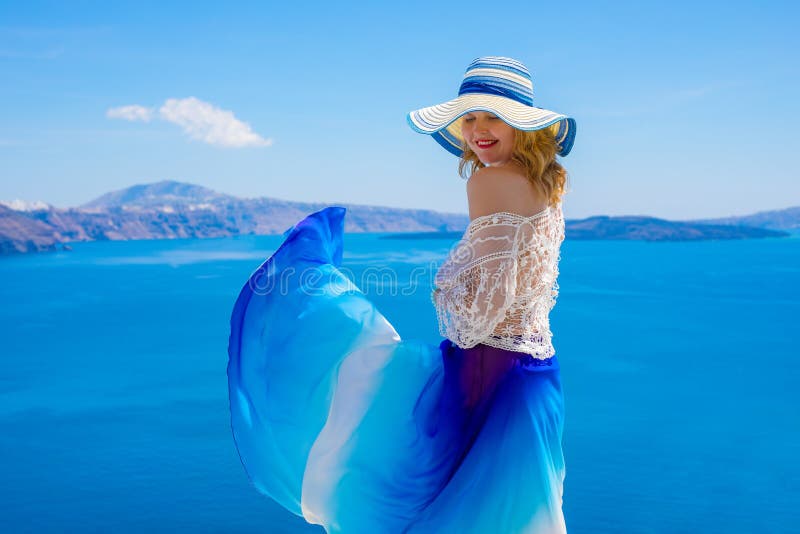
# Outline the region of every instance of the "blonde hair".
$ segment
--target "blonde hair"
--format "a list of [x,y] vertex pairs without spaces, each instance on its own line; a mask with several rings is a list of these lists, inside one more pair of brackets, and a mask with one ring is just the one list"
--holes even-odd
[[[553,130],[549,127],[533,131],[525,131],[514,128],[514,143],[512,159],[522,166],[528,179],[543,196],[548,199],[551,206],[559,202],[566,191],[567,177],[566,169],[555,159],[559,148],[554,136]],[[474,152],[463,142],[463,154],[459,162],[459,173],[463,178],[467,179],[477,170],[485,166]]]

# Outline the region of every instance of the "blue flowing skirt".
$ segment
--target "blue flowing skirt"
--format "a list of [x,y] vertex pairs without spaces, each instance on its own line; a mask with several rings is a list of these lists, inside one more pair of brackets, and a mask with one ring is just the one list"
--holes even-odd
[[562,450],[563,398],[557,359],[536,360],[524,354],[483,345],[464,350],[445,338],[438,346],[401,337],[370,300],[340,271],[345,208],[331,207],[312,214],[286,232],[283,244],[246,282],[232,312],[228,370],[232,431],[242,464],[255,487],[290,511],[332,533],[423,533],[566,533],[562,509],[564,462]]

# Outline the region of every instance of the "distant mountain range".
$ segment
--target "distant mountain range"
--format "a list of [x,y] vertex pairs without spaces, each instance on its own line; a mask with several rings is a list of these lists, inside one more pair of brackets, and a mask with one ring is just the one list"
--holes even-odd
[[[201,186],[173,181],[138,185],[105,194],[79,207],[62,209],[39,202],[0,202],[0,255],[69,249],[68,243],[76,241],[221,237],[254,234],[281,234],[305,216],[330,204],[293,202],[263,197],[250,199],[223,194]],[[745,216],[693,221],[675,221],[639,216],[599,216],[566,221],[566,237],[570,239],[626,239],[660,241],[669,240],[731,239],[789,236],[784,230],[800,229],[800,206]],[[345,232],[384,232],[397,234],[389,237],[457,237],[469,223],[468,215],[421,210],[341,204],[348,209]]]

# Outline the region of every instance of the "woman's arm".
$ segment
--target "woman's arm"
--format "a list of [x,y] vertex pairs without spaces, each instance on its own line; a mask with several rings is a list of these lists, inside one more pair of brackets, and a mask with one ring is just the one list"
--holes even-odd
[[507,219],[498,223],[493,223],[490,217],[473,222],[465,235],[436,274],[435,282],[436,288],[432,296],[440,323],[440,332],[463,348],[469,348],[486,339],[503,319],[516,294],[518,264],[516,252],[517,224]]
[[468,348],[486,339],[505,318],[507,311],[517,294],[520,240],[530,233],[521,229],[519,217],[505,215],[509,213],[525,216],[542,211],[547,204],[538,205],[533,199],[532,187],[525,177],[505,169],[488,167],[475,172],[467,184],[471,221],[464,237],[451,252],[447,260],[436,274],[434,291],[432,296],[440,323],[440,332],[460,346]]

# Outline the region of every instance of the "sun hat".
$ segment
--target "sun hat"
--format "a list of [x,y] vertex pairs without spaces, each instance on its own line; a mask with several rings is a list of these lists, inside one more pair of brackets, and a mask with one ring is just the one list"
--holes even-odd
[[575,120],[565,115],[533,106],[533,86],[531,76],[524,64],[512,58],[496,56],[486,56],[475,59],[467,68],[457,97],[447,102],[410,112],[407,118],[412,129],[420,133],[431,135],[437,142],[452,154],[461,157],[463,144],[459,118],[469,112],[484,111],[493,113],[512,127],[528,131],[550,128],[559,146],[558,155],[566,156],[572,148],[576,131]]

